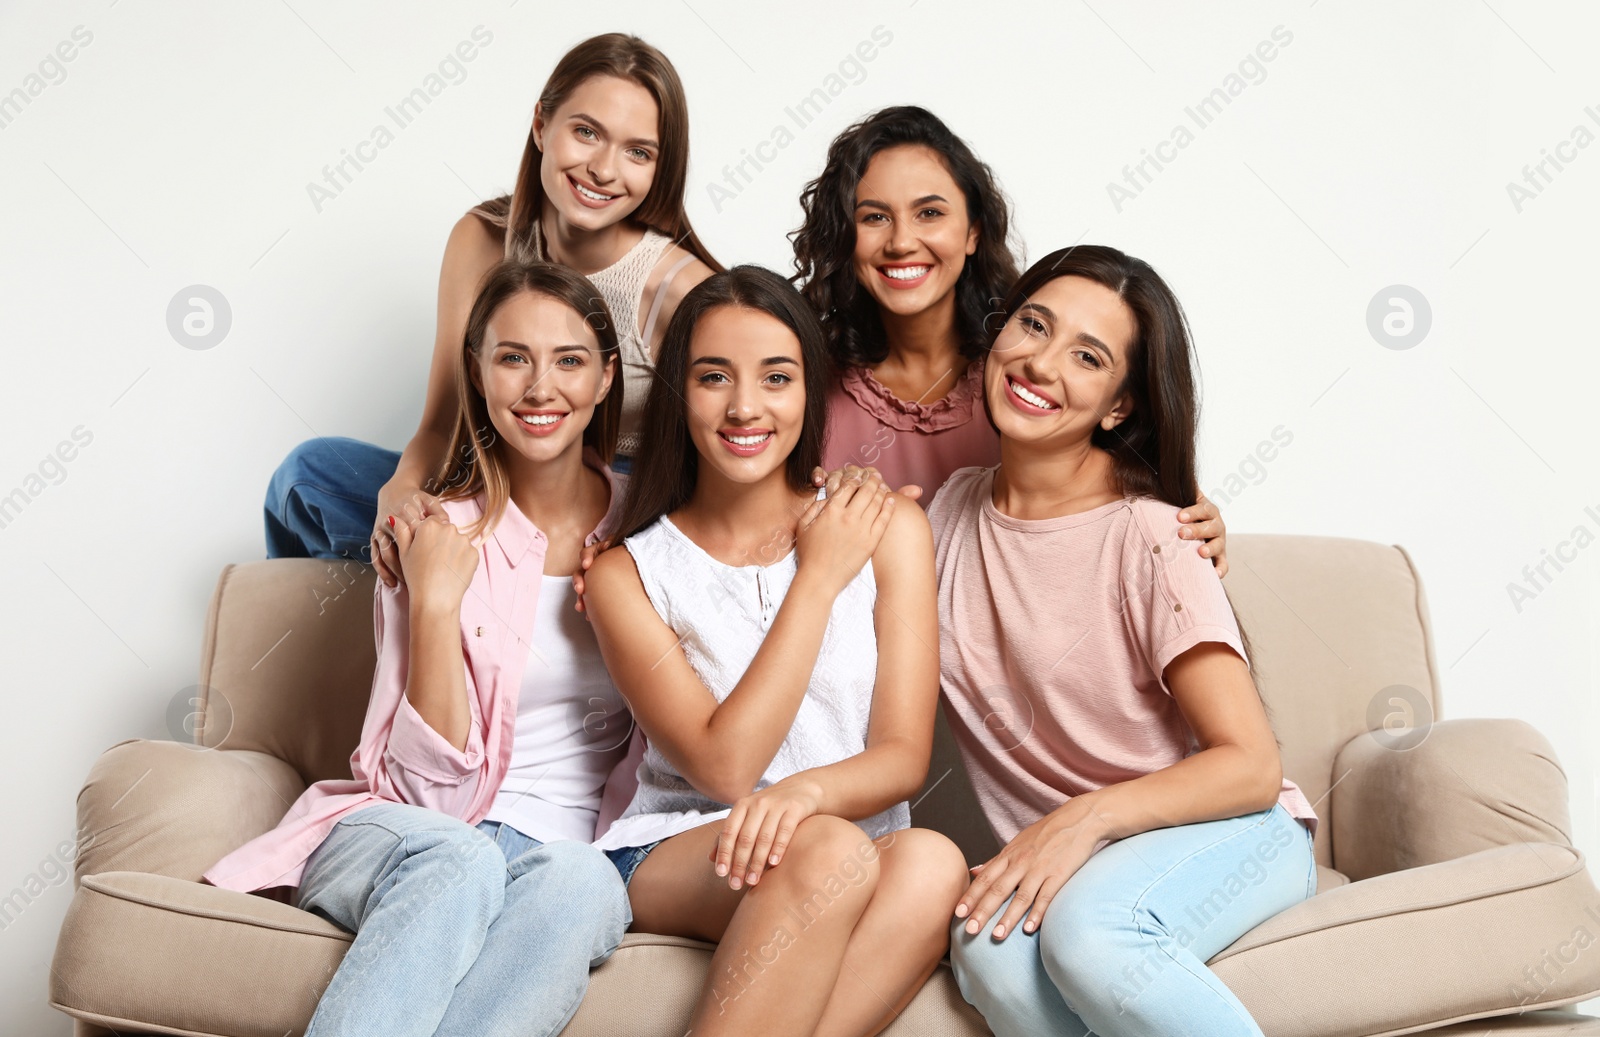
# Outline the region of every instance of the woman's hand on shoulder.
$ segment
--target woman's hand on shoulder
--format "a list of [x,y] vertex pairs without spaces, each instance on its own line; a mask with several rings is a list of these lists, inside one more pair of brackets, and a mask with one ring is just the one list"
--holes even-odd
[[1226,528],[1218,508],[1211,500],[1201,496],[1195,505],[1181,510],[1178,515],[1180,539],[1202,540],[1198,548],[1199,555],[1212,559],[1219,578],[1226,576],[1229,568],[1225,553]]
[[596,543],[587,545],[581,551],[578,565],[572,576],[574,588],[577,598],[575,605],[575,611],[587,614],[584,597],[588,587],[586,574],[600,554],[615,545],[609,540],[603,540]]
[[811,502],[802,514],[796,535],[798,558],[797,578],[816,580],[824,592],[836,595],[851,582],[876,551],[894,513],[896,500],[904,499],[890,492],[874,471],[869,479],[859,468],[854,474],[840,480],[836,489],[824,499]]
[[[819,466],[812,471],[812,485],[819,488],[827,487],[830,495],[842,480],[856,473],[866,473],[866,477],[882,481],[882,474],[873,466],[862,467],[851,464],[847,464],[830,472]],[[902,496],[910,500],[920,500],[923,493],[922,486],[915,484],[905,484],[897,492]]]
[[392,531],[400,563],[407,575],[407,585],[413,607],[448,609],[458,609],[478,566],[480,554],[478,543],[455,526],[440,508],[429,512],[408,502],[396,514],[385,517]]

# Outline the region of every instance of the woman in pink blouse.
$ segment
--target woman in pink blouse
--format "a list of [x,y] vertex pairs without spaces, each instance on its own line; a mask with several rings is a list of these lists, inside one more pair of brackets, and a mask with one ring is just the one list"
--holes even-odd
[[[823,172],[802,191],[803,225],[793,236],[797,280],[825,326],[838,376],[829,398],[829,428],[822,466],[831,471],[851,465],[875,467],[891,487],[917,487],[929,500],[952,472],[966,466],[989,466],[999,462],[999,435],[983,413],[982,359],[990,340],[984,323],[1018,279],[1017,265],[1009,246],[1010,208],[991,170],[939,118],[919,106],[883,108],[844,131],[831,143]],[[1186,539],[1198,540],[1200,557],[1213,557],[1225,575],[1224,524],[1214,503],[1200,498],[1185,509]]]
[[608,820],[602,791],[625,752],[626,708],[607,675],[593,632],[571,612],[576,596],[569,578],[584,547],[609,532],[620,511],[623,482],[608,469],[622,414],[617,338],[593,283],[564,266],[508,261],[488,270],[455,351],[458,420],[444,465],[435,473],[443,500],[390,516],[405,580],[375,589],[377,666],[351,778],[322,780],[305,789],[278,826],[217,861],[203,876],[212,885],[240,891],[291,888],[290,901],[356,934],[318,1003],[307,1037],[559,1032],[576,1010],[593,967],[613,953],[632,917],[616,867],[590,842]]
[[930,507],[938,563],[941,672],[948,718],[988,820],[1005,847],[977,873],[956,909],[950,956],[962,991],[998,1034],[1159,1034],[1260,1035],[1237,998],[1205,967],[1205,961],[1250,929],[1315,892],[1314,812],[1296,786],[1283,778],[1276,741],[1249,671],[1246,644],[1215,570],[1179,541],[1178,509],[1194,504],[1196,407],[1187,326],[1171,290],[1148,265],[1105,246],[1081,246],[1052,253],[1027,272],[1005,300],[983,375],[986,407],[999,433],[999,465],[954,472]]

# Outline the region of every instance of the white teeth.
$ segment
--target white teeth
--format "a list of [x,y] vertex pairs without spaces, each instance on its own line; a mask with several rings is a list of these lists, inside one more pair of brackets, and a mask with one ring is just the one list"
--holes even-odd
[[565,415],[519,415],[520,420],[526,424],[537,426],[550,425],[555,423],[561,419]]
[[892,268],[884,268],[883,272],[892,279],[908,280],[923,276],[930,270],[931,266],[924,266]]
[[751,446],[759,444],[770,438],[771,432],[757,435],[741,436],[724,434],[724,438],[736,445],[747,446]]
[[574,185],[580,194],[597,201],[608,201],[617,196],[614,195],[606,195],[600,194],[589,189],[577,182],[573,181]]
[[1034,406],[1044,409],[1057,409],[1057,405],[1051,403],[1031,392],[1012,379],[1010,383],[1012,389],[1018,396]]

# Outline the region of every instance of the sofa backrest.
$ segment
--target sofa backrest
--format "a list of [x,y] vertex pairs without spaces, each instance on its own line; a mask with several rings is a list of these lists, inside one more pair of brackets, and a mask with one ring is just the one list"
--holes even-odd
[[[1282,746],[1285,774],[1298,783],[1328,822],[1334,756],[1349,739],[1369,730],[1425,725],[1438,716],[1438,689],[1423,589],[1408,556],[1400,548],[1337,538],[1234,534],[1227,540],[1231,570],[1224,584],[1249,640],[1254,673]],[[307,782],[349,775],[350,756],[358,743],[374,666],[372,573],[356,563],[276,559],[225,568],[213,598],[201,659],[202,719],[197,736],[204,745],[269,752],[291,764]],[[946,831],[974,861],[988,858],[994,845],[942,720],[924,795],[914,810],[915,823]],[[1331,822],[1319,826],[1318,862],[1332,865]]]

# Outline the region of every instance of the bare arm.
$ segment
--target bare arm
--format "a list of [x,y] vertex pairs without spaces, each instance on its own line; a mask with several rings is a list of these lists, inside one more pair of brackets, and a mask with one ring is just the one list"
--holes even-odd
[[461,638],[461,605],[477,566],[480,553],[469,538],[438,512],[417,520],[413,508],[409,517],[397,517],[394,529],[402,559],[410,575],[408,662],[405,681],[405,698],[422,719],[457,750],[467,749],[472,721],[465,675],[465,662]]
[[870,555],[892,510],[881,489],[852,487],[826,502],[829,507],[807,509],[816,519],[802,533],[801,564],[769,632],[739,682],[720,704],[699,678],[678,646],[678,636],[658,615],[648,599],[627,549],[604,552],[587,573],[586,606],[610,674],[652,743],[698,790],[718,802],[731,803],[752,791],[793,724],[813,670],[835,598]]
[[1193,755],[1150,774],[1076,796],[1018,834],[995,858],[985,864],[956,908],[958,918],[972,912],[965,931],[974,934],[1014,890],[1016,895],[994,932],[1001,939],[1026,912],[1025,930],[1036,930],[1053,896],[1101,844],[1159,828],[1233,817],[1271,808],[1281,788],[1281,761],[1270,725],[1244,661],[1222,642],[1203,642],[1177,656],[1165,669],[1166,680],[1201,749]]
[[931,529],[921,508],[898,508],[872,559],[877,591],[874,619],[878,656],[866,750],[838,763],[799,772],[791,780],[816,782],[820,812],[854,820],[868,817],[912,796],[927,778],[939,692],[937,597]]
[[479,218],[468,214],[456,222],[447,242],[439,280],[435,340],[422,416],[417,430],[403,451],[395,474],[380,491],[374,538],[374,564],[385,583],[394,585],[401,571],[399,557],[387,525],[387,515],[398,515],[401,507],[419,493],[433,495],[440,487],[427,485],[444,461],[457,418],[456,375],[467,319],[483,275],[503,257],[503,244]]

